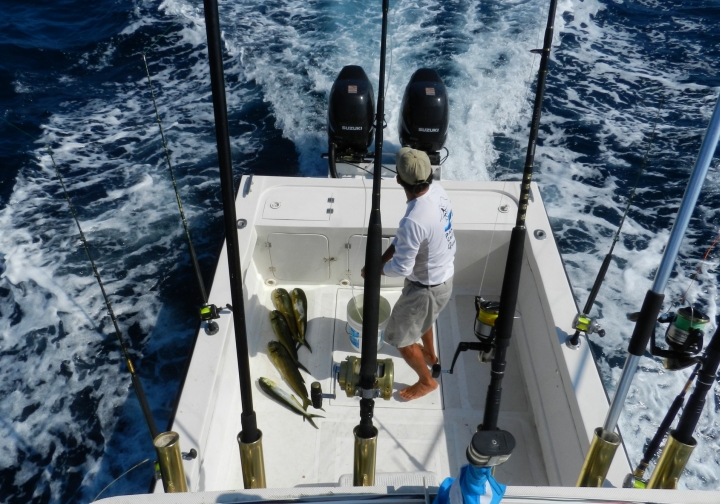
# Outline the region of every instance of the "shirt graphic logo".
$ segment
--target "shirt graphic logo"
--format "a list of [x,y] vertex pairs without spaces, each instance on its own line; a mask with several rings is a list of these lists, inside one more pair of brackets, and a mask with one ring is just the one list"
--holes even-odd
[[443,219],[446,221],[444,231],[447,242],[448,249],[452,249],[455,245],[455,241],[454,234],[452,227],[452,210],[446,206],[440,206],[441,216],[441,220]]

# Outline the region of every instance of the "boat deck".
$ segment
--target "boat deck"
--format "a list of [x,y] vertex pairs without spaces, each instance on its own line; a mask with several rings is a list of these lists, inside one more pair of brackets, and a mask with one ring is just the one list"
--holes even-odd
[[[268,486],[277,488],[327,484],[336,485],[342,476],[352,473],[353,443],[352,429],[359,421],[359,398],[348,398],[342,390],[336,390],[331,376],[333,363],[338,363],[350,355],[360,355],[351,347],[346,329],[346,306],[352,295],[360,293],[362,289],[338,286],[298,286],[305,290],[308,300],[308,341],[313,349],[312,354],[303,346],[299,351],[299,360],[311,371],[312,377],[301,371],[308,387],[312,381],[320,381],[324,392],[337,391],[337,399],[324,401],[325,412],[310,407],[309,411],[326,417],[317,420],[318,430],[262,393],[256,383],[253,399],[259,427],[263,433],[263,443]],[[483,406],[489,378],[489,365],[479,363],[476,352],[461,353],[453,375],[443,373],[437,391],[415,401],[403,401],[397,392],[418,379],[393,346],[383,345],[378,354],[379,359],[392,358],[395,365],[394,394],[390,400],[376,399],[374,422],[379,431],[377,465],[377,473],[428,471],[437,475],[438,483],[446,474],[455,474],[466,461],[464,456],[467,445],[483,415]],[[510,364],[503,385],[503,404],[499,422],[517,438],[517,448],[509,462],[498,468],[498,476],[505,483],[518,485],[548,485],[548,479],[542,465],[534,463],[543,458],[519,365]],[[458,343],[474,339],[472,326],[475,314],[473,293],[456,290],[436,326],[436,347],[444,367],[448,367]],[[290,391],[266,355],[268,342],[276,339],[267,316],[256,325],[258,331],[251,341],[251,374],[256,379],[264,375]],[[205,474],[206,484],[215,489],[242,489],[239,452],[218,446],[226,455],[226,461]],[[234,342],[231,338],[223,367],[224,383],[238,387]],[[214,420],[225,415],[229,432],[240,432],[239,415],[225,409],[228,405],[219,401]],[[273,309],[270,297],[272,286],[257,294],[267,313]],[[400,288],[389,288],[380,293],[393,305],[400,295]],[[515,344],[511,344],[508,361],[517,363],[519,358]],[[211,436],[217,434],[219,443],[222,430],[216,428]]]
[[[363,180],[327,180],[268,177],[245,177],[237,203],[237,215],[247,223],[238,229],[243,270],[243,288],[254,406],[262,436],[268,488],[344,485],[353,468],[353,429],[359,422],[359,399],[346,397],[334,384],[332,368],[354,352],[348,340],[346,314],[348,301],[363,289],[359,272],[364,260],[364,236],[370,195]],[[497,479],[505,484],[525,486],[574,485],[594,428],[602,423],[608,405],[587,344],[574,351],[564,346],[576,308],[554,241],[538,190],[534,185],[527,218],[528,233],[519,294],[498,425],[516,438],[516,447],[509,461],[496,469]],[[394,358],[395,392],[390,400],[375,400],[374,425],[379,429],[376,482],[388,473],[426,474],[432,487],[464,465],[466,448],[482,417],[490,370],[472,351],[461,354],[453,375],[442,374],[437,392],[410,402],[399,399],[398,390],[415,382],[417,377],[393,347],[384,345],[377,358]],[[172,429],[180,434],[182,451],[197,450],[197,458],[186,458],[183,463],[191,491],[235,490],[243,487],[237,436],[241,428],[241,405],[232,311],[221,309],[218,334],[210,335],[200,329]],[[498,299],[519,185],[501,182],[442,182],[453,200],[454,228],[458,246],[452,299],[437,321],[436,346],[443,368],[448,368],[459,341],[474,341],[474,297],[480,287],[485,298]],[[276,338],[270,325],[271,293],[275,287],[304,289],[308,300],[308,340],[314,352],[299,348],[299,360],[310,370],[306,385],[319,380],[325,393],[338,392],[335,399],[325,400],[323,416],[316,429],[266,396],[258,387],[258,378],[267,377],[289,392],[267,355],[267,343]],[[383,190],[384,243],[386,249],[406,206],[399,186],[387,185]],[[231,301],[226,248],[222,251],[209,301],[221,307]],[[401,283],[383,276],[381,293],[393,305],[400,295]],[[627,462],[616,456],[608,477],[617,486],[629,469]],[[156,485],[155,492],[162,493],[162,485]]]

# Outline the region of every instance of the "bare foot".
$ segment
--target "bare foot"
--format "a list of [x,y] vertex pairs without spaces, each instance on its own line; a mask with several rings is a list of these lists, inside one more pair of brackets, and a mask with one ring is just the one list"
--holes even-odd
[[406,400],[411,400],[419,398],[428,394],[438,388],[438,384],[435,380],[431,380],[433,381],[427,383],[419,382],[411,386],[399,391],[399,395]]

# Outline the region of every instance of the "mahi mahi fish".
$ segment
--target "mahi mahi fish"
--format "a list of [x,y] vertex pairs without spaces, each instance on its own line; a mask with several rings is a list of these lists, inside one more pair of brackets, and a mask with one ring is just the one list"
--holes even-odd
[[307,299],[303,289],[296,288],[291,291],[291,301],[295,319],[297,321],[299,341],[303,344],[312,352],[312,350],[306,340],[307,314]]
[[303,402],[302,406],[304,411],[311,404],[304,381],[297,367],[289,353],[281,343],[272,340],[268,345],[268,354],[271,361],[280,373],[283,379],[290,387],[301,398]]
[[275,309],[282,313],[293,336],[297,340],[298,338],[298,332],[297,325],[293,311],[290,296],[286,289],[282,288],[277,288],[272,291],[272,301]]
[[309,373],[309,370],[299,362],[296,345],[286,321],[283,315],[277,310],[273,310],[270,314],[270,319],[272,327],[279,341],[288,352],[295,363],[298,367]]
[[271,380],[264,377],[260,377],[259,382],[260,388],[279,404],[291,411],[306,418],[317,430],[318,427],[313,420],[313,418],[324,418],[323,416],[309,413],[303,410],[296,398],[292,395],[279,388],[276,383]]

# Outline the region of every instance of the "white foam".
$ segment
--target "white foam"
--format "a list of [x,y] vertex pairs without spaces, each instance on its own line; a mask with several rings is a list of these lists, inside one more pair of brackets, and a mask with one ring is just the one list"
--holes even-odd
[[[90,498],[122,470],[111,466],[103,450],[114,449],[132,464],[142,459],[143,424],[115,435],[118,408],[124,408],[121,423],[139,416],[135,398],[127,395],[128,383],[100,295],[44,145],[51,145],[123,329],[135,323],[153,337],[132,344],[134,357],[144,350],[153,356],[190,331],[163,312],[161,287],[188,259],[142,62],[138,54],[136,65],[121,82],[106,82],[101,98],[65,103],[49,117],[35,155],[36,163],[20,172],[8,205],[0,211],[0,248],[4,270],[0,279],[10,293],[2,302],[2,310],[20,308],[24,314],[14,326],[8,315],[0,318],[2,349],[19,348],[27,363],[22,368],[0,359],[6,373],[0,410],[0,460],[15,461],[19,450],[44,453],[56,441],[55,459],[66,449],[58,441],[58,431],[83,441],[85,425],[78,425],[67,404],[90,385],[106,446],[90,446],[85,461],[71,470],[85,473],[83,493]],[[663,94],[665,99],[650,164],[651,182],[643,183],[614,252],[615,258],[594,308],[608,335],[594,340],[604,354],[598,361],[607,387],[614,391],[632,328],[624,314],[638,310],[660,259],[670,225],[665,209],[677,207],[683,184],[674,181],[677,170],[688,170],[695,155],[677,156],[687,143],[697,142],[714,104],[714,92],[686,75],[714,62],[689,58],[684,67],[644,53],[634,29],[607,21],[616,4],[564,0],[559,5],[540,142],[536,150],[536,173],[580,304],[584,302],[620,219]],[[547,4],[537,1],[451,3],[438,0],[391,2],[387,69],[385,151],[398,148],[397,124],[404,87],[417,67],[434,67],[442,72],[450,97],[451,117],[446,176],[455,179],[518,179],[517,167],[524,159],[538,60],[529,50],[542,45]],[[244,128],[231,138],[233,151],[249,161],[262,147],[264,118],[241,124],[244,106],[263,100],[282,135],[294,143],[303,175],[324,175],[326,101],[334,79],[344,64],[361,64],[378,92],[380,9],[367,2],[336,2],[321,5],[295,0],[268,3],[240,0],[221,4],[228,106],[232,128]],[[149,13],[139,4],[121,35],[130,38],[155,25],[174,25],[147,53],[159,108],[191,231],[218,220],[216,151],[202,9],[195,1],[165,0]],[[634,462],[690,371],[665,373],[659,360],[644,358],[619,423]],[[668,285],[667,300],[681,297],[719,217],[716,202],[718,175],[713,170],[679,260],[680,278]],[[701,442],[680,485],[689,488],[718,488],[720,469],[713,463],[719,429],[710,403],[697,429]],[[689,291],[689,300],[700,300],[712,320],[717,315],[717,261],[712,256]],[[94,73],[113,64],[118,56],[113,44],[101,44],[77,64]],[[150,388],[150,403],[166,405],[171,391]],[[676,16],[673,21],[686,33],[702,29],[694,20]],[[13,420],[38,399],[44,404],[23,423]],[[62,485],[45,472],[38,486],[49,485],[58,496]],[[30,463],[19,472],[17,484],[30,478],[38,469]],[[18,93],[28,91],[21,75],[12,83]],[[12,383],[27,383],[32,392],[11,391]],[[650,37],[662,40],[666,31],[649,26]],[[59,319],[71,336],[57,338]],[[60,373],[62,364],[74,372],[70,379]],[[702,47],[687,47],[693,56],[702,56]],[[681,114],[688,123],[675,124]]]

